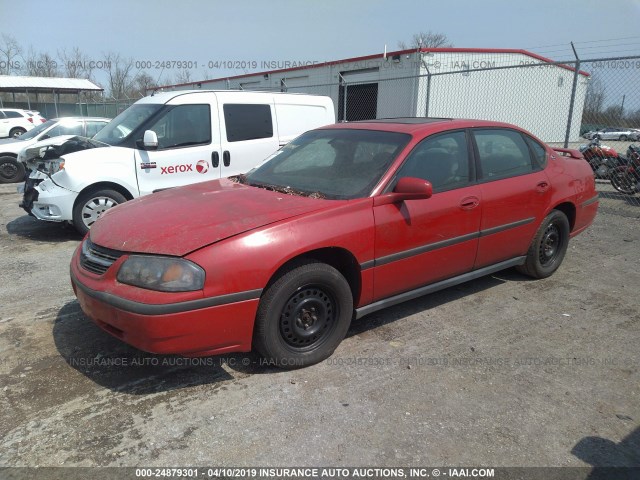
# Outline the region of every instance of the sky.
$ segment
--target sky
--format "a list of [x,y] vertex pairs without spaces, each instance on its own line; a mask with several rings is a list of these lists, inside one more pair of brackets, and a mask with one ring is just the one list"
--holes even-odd
[[246,62],[327,61],[382,52],[386,45],[388,50],[397,49],[399,40],[409,41],[412,34],[429,30],[446,34],[455,47],[494,48],[523,48],[557,60],[573,59],[569,43],[573,40],[580,55],[587,58],[640,54],[640,0],[447,0],[319,0],[313,1],[295,0],[243,1],[167,0],[59,0],[55,1],[32,0],[18,8],[9,0],[0,0],[0,11],[12,13],[0,15],[0,33],[13,35],[24,48],[55,55],[61,49],[79,47],[90,59],[101,60],[105,52],[115,52],[138,62],[138,66],[152,66],[143,69],[161,84],[170,83],[176,71],[163,70],[159,64],[162,60],[192,62],[191,81],[222,77],[264,70],[247,68]]

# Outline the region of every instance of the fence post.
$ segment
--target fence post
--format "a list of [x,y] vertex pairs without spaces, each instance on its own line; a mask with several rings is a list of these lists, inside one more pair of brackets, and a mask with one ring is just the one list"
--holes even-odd
[[342,99],[343,100],[342,111],[343,109],[342,121],[345,122],[347,121],[347,83],[343,76],[339,72],[339,86],[341,85],[340,84],[344,87]]
[[577,88],[577,84],[580,68],[581,63],[575,48],[573,42],[571,42],[571,46],[574,53],[576,59],[576,63],[574,73],[569,109],[569,113],[567,121],[567,125],[564,144],[564,148],[567,148],[568,146],[570,136],[570,132],[572,124],[572,119],[575,101],[575,97]]

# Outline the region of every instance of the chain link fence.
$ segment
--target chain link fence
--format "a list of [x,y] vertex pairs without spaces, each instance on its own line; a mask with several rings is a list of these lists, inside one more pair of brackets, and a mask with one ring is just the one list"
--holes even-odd
[[371,119],[416,116],[467,118],[508,122],[525,128],[552,146],[580,149],[593,168],[601,198],[601,210],[640,218],[640,162],[633,146],[640,146],[640,56],[494,66],[471,68],[463,62],[448,71],[426,67],[427,74],[353,82],[342,76],[336,83],[313,85],[288,85],[283,80],[280,91],[327,95],[333,98],[338,121],[355,121]]
[[123,99],[101,98],[99,99],[93,99],[56,102],[52,101],[34,101],[32,100],[2,101],[2,108],[17,108],[38,111],[44,118],[55,118],[71,116],[77,116],[113,118],[130,106],[135,103],[136,99]]

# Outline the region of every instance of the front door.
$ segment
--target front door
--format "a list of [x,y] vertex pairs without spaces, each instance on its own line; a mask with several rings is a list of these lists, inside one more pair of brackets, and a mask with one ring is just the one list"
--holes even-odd
[[409,155],[395,178],[416,177],[432,182],[434,194],[430,199],[405,201],[401,204],[374,206],[375,226],[375,260],[374,293],[375,301],[384,298],[450,277],[462,274],[472,269],[477,250],[481,213],[481,198],[479,186],[471,184],[473,177],[466,133],[462,130],[432,136],[422,141]]
[[220,178],[220,143],[215,96],[211,102],[176,105],[169,109],[147,129],[154,131],[158,138],[158,147],[154,150],[135,149],[135,165],[140,195],[144,195],[168,188]]

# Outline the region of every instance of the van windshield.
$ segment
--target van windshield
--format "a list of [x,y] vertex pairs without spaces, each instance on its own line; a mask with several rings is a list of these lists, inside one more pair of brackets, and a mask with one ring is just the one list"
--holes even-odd
[[121,144],[124,141],[142,124],[164,106],[161,104],[134,104],[128,108],[116,117],[95,135],[94,139],[113,146]]

